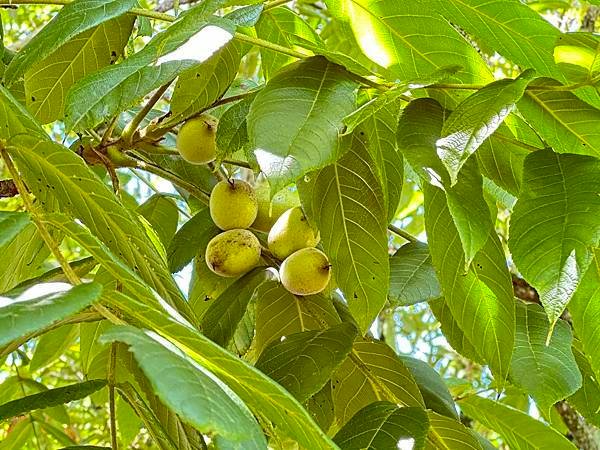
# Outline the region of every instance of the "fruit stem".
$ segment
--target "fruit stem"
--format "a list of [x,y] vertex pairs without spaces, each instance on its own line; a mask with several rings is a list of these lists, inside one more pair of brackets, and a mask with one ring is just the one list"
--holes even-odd
[[146,104],[143,107],[134,117],[131,121],[125,128],[121,136],[121,138],[125,144],[130,145],[132,144],[132,138],[135,132],[140,124],[152,109],[172,83],[174,81],[170,79],[170,81],[159,88],[156,91]]
[[401,229],[391,224],[389,225],[388,226],[388,230],[408,241],[412,243],[416,243],[420,241],[414,236],[404,230]]
[[275,257],[267,247],[261,246],[261,253],[262,257],[268,261],[270,265],[278,268],[280,265],[280,261],[275,258]]

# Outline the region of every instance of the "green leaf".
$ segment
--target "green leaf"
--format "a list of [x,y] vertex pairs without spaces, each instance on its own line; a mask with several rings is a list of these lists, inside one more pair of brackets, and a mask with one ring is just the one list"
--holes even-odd
[[77,0],[64,6],[54,18],[32,38],[24,48],[15,55],[4,74],[4,82],[9,86],[20,79],[28,69],[45,58],[76,36],[102,23],[122,15],[137,5],[137,0]]
[[[257,37],[264,39],[272,43],[294,49],[296,41],[305,41],[314,44],[320,44],[321,40],[313,28],[298,15],[285,7],[279,7],[263,12],[256,26]],[[261,48],[261,66],[265,80],[270,80],[278,71],[282,67],[294,61],[294,58],[265,48]]]
[[580,414],[589,422],[597,427],[600,427],[600,386],[590,364],[586,356],[577,349],[573,349],[574,356],[582,376],[583,381],[580,389],[568,398],[568,402],[573,405]]
[[429,85],[438,83],[445,80],[454,74],[461,70],[461,66],[447,66],[440,69],[425,77],[421,77],[417,80],[409,81],[398,83],[391,89],[384,91],[374,98],[366,103],[343,119],[346,126],[345,134],[350,134],[359,124],[375,115],[381,110],[395,103],[399,102],[408,89],[416,89],[426,87]]
[[340,323],[340,319],[330,299],[321,295],[299,297],[289,293],[278,281],[267,281],[259,287],[256,293],[257,302],[256,321],[256,335],[254,344],[258,353],[262,352],[269,343],[279,341],[281,337],[308,330],[317,330],[329,328]]
[[165,404],[176,412],[184,420],[205,434],[215,434],[215,445],[228,448],[266,449],[266,442],[263,434],[255,419],[242,401],[211,373],[203,367],[193,364],[164,343],[137,329],[127,326],[114,326],[105,332],[100,339],[105,343],[118,341],[127,344],[144,373],[148,378],[156,394]]
[[255,269],[237,280],[226,289],[219,297],[214,300],[202,318],[202,328],[203,334],[216,343],[224,347],[228,345],[234,336],[235,332],[247,309],[250,302],[259,286],[268,280],[273,280],[275,276],[272,271],[264,267],[260,267]]
[[305,331],[288,335],[281,341],[272,342],[261,354],[255,365],[259,369],[283,386],[300,402],[304,402],[323,388],[335,370],[347,356],[351,350],[357,331],[353,325],[348,323],[341,323],[333,327],[322,331]]
[[382,401],[370,404],[356,413],[348,423],[335,435],[334,440],[342,450],[359,450],[367,448],[374,450],[385,450],[399,447],[403,441],[413,440],[413,449],[417,450],[423,448],[429,425],[427,414],[421,407],[400,408],[391,402]]
[[523,95],[527,86],[531,80],[534,72],[526,71],[515,80],[507,79],[495,81],[476,92],[461,102],[445,121],[442,130],[440,139],[436,142],[437,152],[449,173],[452,185],[456,184],[458,173],[466,161],[482,144],[486,139],[494,133],[515,107],[516,103]]
[[441,295],[441,291],[431,259],[428,246],[420,242],[406,244],[399,248],[396,252],[390,259],[390,283],[388,296],[390,300],[402,306],[406,306],[425,301],[431,300],[437,298]]
[[575,333],[581,341],[585,353],[589,356],[593,371],[597,379],[600,380],[600,346],[598,345],[600,334],[600,250],[596,249],[594,259],[587,270],[569,304],[569,311],[572,317],[573,326]]
[[167,251],[167,258],[170,271],[173,273],[180,271],[192,260],[204,243],[204,247],[212,237],[216,235],[219,231],[212,221],[208,207],[205,207],[199,211],[179,229],[169,244]]
[[[201,190],[207,193],[211,191],[218,181],[211,169],[206,165],[196,165],[188,163],[178,155],[146,154],[146,156],[153,164],[171,172]],[[186,193],[183,189],[178,189],[182,194],[194,212],[202,209],[205,205],[193,197]],[[172,146],[175,147],[175,142]]]
[[400,103],[390,103],[379,110],[379,112],[364,120],[361,125],[359,133],[364,132],[366,146],[375,164],[382,188],[387,211],[387,223],[392,222],[400,201],[404,178],[404,163],[402,155],[399,151],[396,140],[396,131],[400,110]]
[[39,409],[43,409],[67,403],[84,398],[106,386],[107,380],[91,380],[45,391],[37,394],[29,395],[7,403],[0,405],[0,420],[5,420],[9,418],[18,416],[24,413]]
[[500,127],[491,137],[486,140],[476,152],[476,156],[481,174],[491,180],[498,186],[516,197],[519,195],[523,174],[523,168],[525,157],[530,152],[512,141],[514,137],[508,128]]
[[554,61],[570,81],[577,82],[595,82],[600,74],[600,39],[592,33],[581,33],[565,33],[560,35],[557,40],[554,49]]
[[216,138],[218,160],[229,158],[237,151],[246,149],[249,142],[246,119],[249,113],[255,95],[250,95],[232,106],[224,112],[219,121]]
[[577,448],[562,435],[554,429],[531,417],[528,414],[497,402],[476,396],[472,396],[459,402],[460,407],[466,415],[476,420],[486,427],[497,432],[511,449],[518,450],[525,449],[529,450],[553,448],[557,450],[568,449],[573,450]]
[[186,354],[208,370],[212,372],[224,382],[258,415],[262,416],[273,422],[282,432],[297,440],[299,444],[307,448],[334,448],[333,444],[324,432],[318,428],[306,410],[283,388],[246,362],[228,352],[198,332],[166,313],[117,292],[111,292],[110,303],[137,320],[144,326],[159,333],[184,350]]
[[168,246],[177,230],[179,216],[179,212],[175,201],[167,195],[156,194],[149,198],[146,202],[139,206],[138,211],[150,224],[157,234],[161,242],[164,246]]
[[401,405],[423,407],[424,402],[418,387],[410,372],[390,347],[382,342],[359,338],[354,343],[353,349],[348,357],[336,371],[332,377],[333,398],[336,418],[340,426],[344,424],[362,408],[375,401],[384,400]]
[[512,282],[506,266],[504,254],[496,234],[492,228],[484,247],[476,255],[466,274],[464,268],[464,255],[458,237],[458,233],[453,223],[447,203],[441,190],[426,184],[424,191],[425,197],[425,219],[431,255],[446,302],[454,318],[469,340],[489,365],[499,383],[506,379],[509,369],[514,341],[514,330],[515,318]]
[[27,443],[34,437],[32,424],[29,420],[23,419],[16,424],[7,434],[0,444],[0,450],[20,450],[26,447]]
[[331,381],[328,381],[323,388],[316,394],[311,397],[306,404],[306,408],[320,428],[326,431],[329,430],[334,420],[334,409],[332,395],[332,390]]
[[44,59],[32,65],[25,73],[25,89],[27,106],[34,116],[44,123],[48,123],[63,117],[65,98],[70,87],[81,78],[114,62],[120,57],[131,33],[135,19],[133,15],[126,15],[106,22],[84,32],[71,39]]
[[257,95],[250,109],[247,123],[251,146],[261,169],[268,178],[272,192],[276,192],[308,172],[322,167],[334,161],[340,152],[338,145],[338,135],[342,127],[342,119],[354,109],[354,92],[356,85],[349,77],[345,70],[321,57],[313,57],[292,65],[271,79]]
[[572,333],[567,323],[561,320],[557,322],[551,341],[546,346],[546,339],[549,329],[549,325],[542,308],[537,305],[518,305],[516,311],[517,321],[516,325],[515,346],[511,365],[510,376],[512,382],[527,392],[534,400],[545,415],[549,416],[551,407],[558,401],[564,399],[578,390],[583,382],[571,349]]
[[204,61],[182,72],[178,79],[171,98],[171,106],[172,118],[167,122],[176,122],[193,115],[205,109],[221,97],[236,77],[242,56],[242,45],[236,40],[231,40]]
[[49,141],[40,141],[32,136],[17,136],[11,140],[12,146],[9,150],[16,161],[26,183],[39,200],[43,208],[50,199],[56,199],[61,211],[78,219],[116,255],[133,269],[167,301],[183,311],[185,310],[185,300],[166,266],[165,260],[159,254],[146,234],[142,225],[134,213],[123,206],[114,194],[75,153],[60,145]]
[[0,138],[7,140],[19,134],[31,134],[36,136],[40,139],[50,139],[41,126],[30,114],[20,102],[16,100],[10,92],[4,87],[0,85],[0,122],[4,124],[0,129]]
[[467,337],[455,319],[450,308],[444,298],[440,298],[429,302],[430,309],[440,324],[441,331],[452,348],[458,353],[466,357],[476,363],[484,365],[485,361],[481,356],[473,344]]
[[[581,100],[569,91],[545,90],[526,91],[518,106],[519,110],[525,118],[536,130],[545,141],[558,153],[573,153],[600,157],[600,132],[595,125],[600,119],[600,111]],[[546,86],[550,88],[563,86],[558,81],[547,79],[538,79],[530,85],[535,86]]]
[[430,425],[425,449],[429,450],[446,449],[459,450],[483,450],[475,436],[461,422],[433,412],[429,410],[428,415]]
[[526,5],[517,0],[437,0],[433,1],[419,0],[423,8],[433,9],[450,22],[458,26],[474,37],[476,41],[484,45],[487,53],[491,54],[496,51],[523,69],[532,68],[542,75],[556,77],[562,76],[553,59],[553,48],[560,31]]
[[74,325],[64,325],[56,329],[43,334],[36,345],[34,353],[30,363],[29,368],[32,372],[38,370],[57,360],[76,340],[79,334],[79,326]]
[[348,149],[346,154],[334,164],[314,173],[308,175],[304,182],[298,184],[301,199],[310,220],[314,220],[321,233],[323,247],[331,262],[335,279],[363,333],[368,330],[387,300],[387,287],[389,283],[388,245],[387,236],[387,212],[383,203],[383,195],[374,164],[369,155],[364,138],[358,131],[351,136],[346,137],[341,145]]
[[28,213],[7,211],[0,211],[0,247],[3,247],[17,237],[20,233],[24,231],[31,222]]
[[[133,294],[140,300],[151,305],[156,305],[158,301],[154,292],[148,284],[143,280],[119,258],[112,253],[109,249],[86,229],[67,217],[61,214],[53,214],[44,216],[43,220],[45,224],[59,229],[83,247],[114,279],[120,281],[125,292]],[[187,303],[183,303],[182,313],[187,317],[194,318],[193,312],[192,314]]]
[[399,80],[411,80],[426,76],[445,66],[456,65],[464,68],[450,78],[450,82],[466,83],[486,81],[491,81],[491,76],[484,62],[471,45],[458,34],[447,21],[438,16],[435,8],[430,5],[418,5],[414,2],[384,2],[376,0],[326,0],[326,4],[333,17],[349,24],[356,40],[365,54],[373,61],[386,68]]
[[53,293],[31,299],[14,301],[6,298],[2,298],[2,306],[0,306],[0,329],[4,330],[0,335],[0,346],[4,346],[13,340],[42,329],[60,320],[78,312],[89,306],[100,298],[102,288],[97,282],[76,286],[65,292]]
[[108,116],[114,115],[132,106],[151,91],[172,80],[181,72],[193,66],[198,61],[188,60],[180,60],[164,61],[164,57],[177,49],[210,24],[214,24],[229,30],[233,28],[231,23],[221,18],[211,18],[211,14],[219,7],[219,0],[204,3],[191,9],[165,30],[158,34],[141,50],[119,64],[107,67],[83,78],[72,87],[67,95],[65,111],[65,126],[71,130],[89,129],[102,122]]
[[545,150],[531,153],[525,160],[524,179],[520,195],[511,218],[509,247],[515,264],[523,276],[538,292],[551,324],[556,322],[573,295],[593,257],[591,247],[598,244],[600,233],[600,161],[594,158],[568,154],[564,155]]
[[261,4],[256,4],[242,7],[234,10],[226,15],[226,17],[240,27],[251,27],[255,26],[261,15],[263,11],[265,5]]
[[438,373],[426,363],[410,356],[402,355],[398,355],[404,365],[409,370],[417,384],[427,408],[445,416],[457,419],[458,417],[454,401],[446,385]]
[[408,161],[424,181],[438,187],[443,187],[452,218],[458,232],[465,256],[465,271],[479,250],[483,247],[488,238],[493,227],[491,215],[483,194],[483,181],[474,159],[468,160],[460,174],[460,179],[453,185],[436,151],[436,143],[440,138],[444,119],[446,112],[437,101],[430,99],[417,99],[409,104],[404,110],[400,120],[397,132],[399,147]]
[[51,252],[48,248],[39,233],[36,226],[31,222],[26,214],[22,215],[27,218],[27,224],[16,236],[11,236],[15,230],[7,231],[6,237],[11,239],[0,247],[0,267],[2,267],[2,271],[0,271],[0,292],[4,293],[12,289],[24,281],[34,277],[38,273],[38,269]]

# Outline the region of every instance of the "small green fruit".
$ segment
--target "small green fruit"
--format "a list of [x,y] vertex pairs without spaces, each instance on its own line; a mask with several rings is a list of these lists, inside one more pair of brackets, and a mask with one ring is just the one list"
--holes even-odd
[[331,276],[331,266],[326,254],[315,248],[304,248],[295,252],[285,259],[282,264],[280,270],[280,278],[283,285],[289,292],[301,296],[317,294],[323,291],[329,283]]
[[210,213],[213,221],[221,230],[238,229],[244,229],[249,228],[257,216],[258,206],[256,195],[251,185],[246,182],[241,180],[231,179],[232,180],[219,182],[212,190],[209,203]]
[[177,136],[176,147],[182,157],[188,162],[194,164],[206,164],[216,159],[216,135],[218,120],[214,117],[208,114],[203,114],[198,117],[190,119],[181,127]]
[[315,247],[318,243],[320,239],[319,232],[312,228],[300,207],[294,207],[284,212],[277,220],[271,229],[268,236],[268,247],[275,257],[282,260],[296,251],[306,247]]
[[205,257],[207,265],[215,274],[225,277],[236,277],[245,274],[256,266],[259,262],[261,254],[261,248],[260,243],[256,237],[252,232],[241,229],[235,229],[226,231],[214,237],[208,244]]
[[271,201],[270,194],[270,187],[267,181],[263,176],[259,176],[255,185],[255,190],[258,202],[258,211],[256,219],[252,225],[254,229],[268,233],[279,217],[287,210],[296,206],[300,206],[300,201],[297,191],[293,191],[287,188],[285,188],[275,194]]

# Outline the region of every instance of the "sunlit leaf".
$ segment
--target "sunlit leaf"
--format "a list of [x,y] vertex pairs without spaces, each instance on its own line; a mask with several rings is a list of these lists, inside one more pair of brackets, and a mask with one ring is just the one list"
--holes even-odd
[[2,298],[2,306],[0,306],[0,327],[3,331],[0,335],[0,346],[6,345],[13,340],[42,329],[62,319],[78,312],[89,306],[99,299],[102,289],[98,283],[90,283],[76,286],[67,291],[49,294],[25,300],[13,300]]
[[10,85],[17,81],[32,65],[46,57],[74,37],[102,23],[122,15],[137,5],[137,0],[78,0],[64,6],[52,21],[48,24],[20,51],[12,60],[4,75],[5,82]]
[[105,342],[120,341],[129,346],[142,370],[149,379],[156,393],[168,406],[172,408],[186,421],[204,433],[215,433],[215,443],[231,448],[264,449],[266,445],[265,438],[255,419],[239,398],[209,372],[201,367],[193,364],[159,341],[132,327],[122,326],[115,326],[104,333],[101,338]]
[[345,70],[321,57],[313,57],[290,66],[269,81],[264,89],[257,94],[248,114],[248,131],[251,148],[255,155],[261,169],[268,178],[272,191],[276,192],[290,183],[295,181],[306,173],[332,163],[340,153],[338,146],[338,135],[342,127],[342,119],[351,112],[354,106],[354,90],[357,84],[351,80]]
[[148,328],[154,330],[170,340],[184,350],[187,355],[220,378],[224,382],[238,395],[255,414],[263,416],[279,427],[283,432],[292,437],[307,448],[331,447],[332,443],[323,431],[319,429],[305,409],[284,389],[252,366],[215,344],[200,333],[176,320],[165,312],[155,309],[117,292],[113,292],[110,299],[111,304],[135,318]]
[[476,92],[460,103],[445,121],[441,134],[441,138],[436,142],[437,152],[449,173],[452,185],[456,184],[458,173],[466,161],[501,124],[508,115],[514,109],[517,102],[522,96],[533,75],[533,72],[525,72],[516,80],[505,79],[493,82]]

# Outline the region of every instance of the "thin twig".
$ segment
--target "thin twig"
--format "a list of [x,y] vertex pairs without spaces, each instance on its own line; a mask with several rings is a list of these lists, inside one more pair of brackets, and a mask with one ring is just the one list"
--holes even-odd
[[137,166],[136,168],[152,173],[167,180],[180,187],[186,190],[204,203],[208,204],[210,196],[199,188],[188,182],[182,179],[175,174],[160,167],[144,161],[138,160]]
[[143,107],[135,116],[128,125],[126,125],[121,137],[125,143],[131,145],[132,137],[138,127],[155,105],[158,102],[169,87],[172,84],[173,80],[171,80],[156,90],[156,91],[153,95]]
[[416,237],[405,231],[391,224],[389,225],[388,226],[388,230],[408,241],[412,243],[416,243],[420,241],[416,238]]
[[[135,176],[156,194],[164,194],[158,190],[152,183],[136,171],[136,169],[130,168],[130,170],[134,175]],[[176,203],[176,206],[179,212],[186,217],[189,218],[191,217],[190,214],[183,209],[178,205]]]
[[118,443],[116,421],[115,392],[115,379],[116,357],[116,343],[112,343],[110,349],[110,354],[108,370],[109,405],[110,427],[111,440],[112,450],[118,450]]
[[113,118],[111,122],[106,129],[102,136],[100,143],[100,147],[104,147],[110,139],[118,122],[118,118],[119,116],[118,114],[113,117]]

